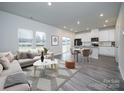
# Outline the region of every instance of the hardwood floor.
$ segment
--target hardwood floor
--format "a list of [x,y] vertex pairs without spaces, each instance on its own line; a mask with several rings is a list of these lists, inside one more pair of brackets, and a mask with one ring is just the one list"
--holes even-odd
[[[92,59],[91,58],[90,63],[86,62],[82,62],[85,61],[80,59],[82,58],[79,58],[79,62],[76,64],[81,66],[81,69],[65,83],[60,87],[58,89],[59,91],[63,90],[61,91],[117,91],[115,90],[119,91],[123,91],[124,89],[124,81],[122,79],[120,72],[118,68],[118,64],[116,63],[114,58],[112,57],[103,56],[99,56],[99,59],[98,60]],[[67,58],[71,58],[71,55],[69,53],[65,53],[65,54],[57,56],[55,57],[63,60],[69,59]]]

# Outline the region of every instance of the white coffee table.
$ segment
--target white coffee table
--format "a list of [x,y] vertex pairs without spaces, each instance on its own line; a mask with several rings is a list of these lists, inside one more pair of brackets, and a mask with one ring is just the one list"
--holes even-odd
[[47,66],[49,66],[53,69],[56,69],[57,71],[57,67],[58,63],[57,59],[52,60],[50,59],[44,59],[44,61],[42,63],[41,60],[36,61],[33,65],[34,67],[34,77],[36,72],[37,67],[40,67],[41,69],[41,66],[45,76],[45,72],[47,71],[45,71]]

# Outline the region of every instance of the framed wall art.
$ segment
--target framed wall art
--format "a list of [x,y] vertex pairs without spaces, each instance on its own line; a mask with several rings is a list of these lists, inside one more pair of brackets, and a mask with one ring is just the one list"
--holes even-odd
[[52,35],[51,38],[51,45],[56,46],[59,44],[59,37],[54,35]]

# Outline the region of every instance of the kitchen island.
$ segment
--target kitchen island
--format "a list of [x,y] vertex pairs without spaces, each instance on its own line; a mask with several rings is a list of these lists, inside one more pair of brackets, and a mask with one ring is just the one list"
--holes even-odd
[[77,50],[81,52],[82,54],[82,50],[85,49],[91,49],[92,52],[90,56],[91,58],[98,59],[99,52],[99,48],[98,47],[90,46],[80,46],[82,47],[74,48],[74,50]]

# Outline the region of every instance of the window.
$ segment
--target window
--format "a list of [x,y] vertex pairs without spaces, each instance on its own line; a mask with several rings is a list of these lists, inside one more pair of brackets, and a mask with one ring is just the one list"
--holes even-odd
[[37,31],[35,36],[36,40],[36,48],[39,48],[45,45],[46,38],[46,34],[43,32]]
[[18,29],[18,38],[19,46],[19,50],[24,51],[26,51],[32,48],[32,46],[36,48],[40,48],[45,45],[46,38],[46,34],[44,32],[36,31],[37,32],[33,34],[33,31],[32,30],[24,29]]
[[18,36],[19,46],[19,50],[27,50],[31,48],[32,48],[33,40],[33,31],[32,30],[24,29],[19,29],[18,32]]

